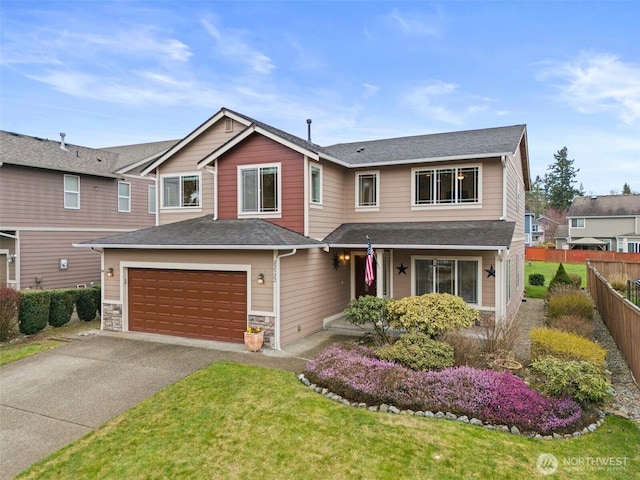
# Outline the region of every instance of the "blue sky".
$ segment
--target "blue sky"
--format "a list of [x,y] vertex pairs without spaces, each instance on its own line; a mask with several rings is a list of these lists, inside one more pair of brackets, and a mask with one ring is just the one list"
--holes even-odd
[[94,148],[184,137],[223,105],[306,139],[306,118],[312,118],[313,140],[320,145],[371,139],[527,123],[532,177],[544,175],[556,152],[565,146],[579,171],[577,179],[589,194],[620,192],[625,182],[640,192],[640,2],[507,2],[387,2],[290,1],[286,2],[154,1],[1,1],[0,129],[52,139],[65,131],[67,142]]

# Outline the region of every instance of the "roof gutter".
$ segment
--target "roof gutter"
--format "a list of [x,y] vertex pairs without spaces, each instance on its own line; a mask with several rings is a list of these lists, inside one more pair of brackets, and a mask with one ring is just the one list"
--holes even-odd
[[[510,246],[500,245],[501,246],[495,245],[414,245],[392,244],[387,244],[375,243],[375,248],[380,249],[422,249],[457,250],[471,250],[494,251],[508,250]],[[357,244],[328,244],[329,248],[362,249],[366,249],[366,245],[362,243]]]
[[281,280],[280,269],[280,263],[282,258],[294,255],[298,252],[295,247],[292,251],[284,254],[277,255],[274,264],[274,288],[275,310],[275,323],[274,328],[275,332],[275,341],[274,350],[281,350],[281,342],[280,338],[281,326],[281,305],[280,296],[281,288],[280,284]]
[[169,250],[272,250],[282,248],[304,249],[323,248],[327,245],[323,244],[305,245],[213,245],[143,245],[137,244],[133,245],[119,244],[93,244],[73,243],[72,247],[86,248],[121,249],[146,249]]

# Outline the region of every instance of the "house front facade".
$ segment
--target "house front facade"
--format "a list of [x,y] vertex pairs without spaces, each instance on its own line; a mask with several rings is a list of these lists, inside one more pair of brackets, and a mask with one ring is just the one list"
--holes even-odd
[[570,249],[595,249],[626,253],[640,253],[640,195],[636,194],[623,195],[587,196],[575,197],[567,214],[568,222],[568,243]]
[[151,159],[175,142],[162,142],[98,150],[66,143],[63,136],[59,142],[25,135],[0,131],[0,282],[16,289],[37,289],[68,288],[101,282],[101,255],[95,251],[73,248],[73,244],[95,238],[155,225],[155,179],[149,176],[143,177],[133,169],[127,174],[117,172],[134,159]]
[[[79,247],[101,251],[104,275],[102,328],[117,331],[138,331],[241,343],[247,325],[264,327],[267,347],[276,349],[322,329],[328,322],[341,317],[349,301],[362,295],[397,298],[431,292],[453,293],[480,309],[484,321],[509,322],[515,317],[524,292],[524,193],[529,187],[528,151],[525,125],[349,143],[323,147],[227,109],[222,109],[140,172],[155,177],[157,185],[158,226],[81,243]],[[374,253],[374,280],[369,284],[364,280],[368,241]]]

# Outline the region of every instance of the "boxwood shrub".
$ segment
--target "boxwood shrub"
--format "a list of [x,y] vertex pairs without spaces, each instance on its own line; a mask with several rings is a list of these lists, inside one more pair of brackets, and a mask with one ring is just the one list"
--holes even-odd
[[59,327],[67,323],[71,320],[76,299],[76,289],[58,289],[56,290],[50,290],[51,299],[48,322],[52,327]]
[[544,286],[545,280],[545,278],[543,274],[537,273],[533,273],[529,275],[529,284],[533,286]]
[[83,321],[90,321],[95,319],[98,307],[95,300],[95,289],[89,287],[89,288],[77,289],[76,309],[79,319]]
[[567,361],[585,361],[590,362],[600,369],[604,368],[606,350],[594,342],[578,335],[549,328],[537,328],[530,331],[531,345],[531,357],[533,361],[549,355]]
[[0,341],[6,341],[9,337],[18,322],[18,316],[20,301],[20,293],[13,288],[6,285],[0,285]]
[[398,363],[413,370],[439,370],[444,368],[453,366],[454,362],[454,350],[452,346],[445,342],[434,340],[426,335],[419,333],[403,335],[393,344],[375,350],[376,356],[381,359]]
[[30,335],[43,330],[47,325],[51,300],[50,291],[44,290],[25,290],[20,292],[21,297],[19,315],[19,328],[20,332],[26,335]]

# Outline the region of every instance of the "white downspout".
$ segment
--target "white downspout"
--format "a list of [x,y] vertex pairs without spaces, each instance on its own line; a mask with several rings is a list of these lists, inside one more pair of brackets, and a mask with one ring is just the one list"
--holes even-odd
[[503,175],[502,176],[502,215],[498,220],[506,220],[507,216],[507,167],[506,156],[501,156],[502,170]]
[[[214,178],[213,194],[214,200],[214,219],[218,219],[218,202],[217,193],[218,187],[217,183],[218,179],[216,169],[208,166],[204,170],[211,174],[212,174]],[[204,192],[201,192],[201,198],[204,199]]]
[[286,257],[291,256],[297,253],[297,249],[295,248],[290,252],[285,254],[277,255],[274,264],[274,292],[275,314],[275,323],[274,327],[275,341],[274,350],[281,350],[280,331],[280,290],[281,292],[280,283],[280,259]]

